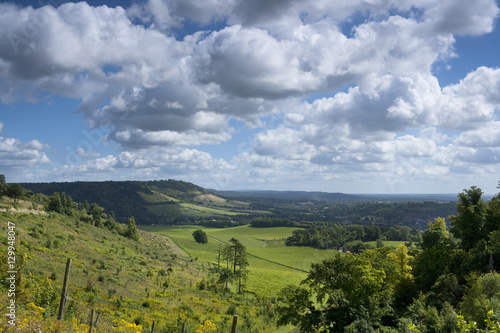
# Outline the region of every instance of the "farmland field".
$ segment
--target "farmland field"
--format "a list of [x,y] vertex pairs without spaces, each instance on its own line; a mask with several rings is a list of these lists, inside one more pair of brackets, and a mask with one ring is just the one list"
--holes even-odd
[[228,211],[226,210],[213,208],[196,205],[187,203],[182,203],[181,206],[197,211],[205,213],[220,215],[239,215],[244,214],[246,213]]
[[[233,237],[237,239],[246,247],[249,261],[249,277],[246,286],[247,290],[262,296],[274,296],[284,287],[288,284],[298,284],[305,278],[310,267],[311,263],[319,262],[333,255],[336,250],[318,250],[307,247],[289,247],[285,246],[284,240],[291,235],[295,228],[280,227],[276,228],[253,228],[249,226],[241,226],[230,228],[205,228],[198,226],[141,226],[141,229],[168,236],[191,258],[210,264],[217,264],[219,244],[227,243]],[[206,244],[196,243],[191,233],[199,229],[206,231],[210,241]]]

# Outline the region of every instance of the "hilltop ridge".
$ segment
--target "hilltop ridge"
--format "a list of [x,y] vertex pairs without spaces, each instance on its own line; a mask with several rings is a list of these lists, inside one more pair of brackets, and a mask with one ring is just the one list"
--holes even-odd
[[20,184],[23,188],[39,193],[50,195],[55,192],[64,193],[71,196],[76,201],[96,202],[108,212],[113,213],[117,221],[124,223],[129,217],[134,216],[138,223],[143,224],[168,223],[173,222],[177,219],[184,218],[189,215],[186,208],[181,204],[196,201],[196,197],[210,194],[207,190],[194,184],[170,179],[171,180],[139,181],[123,181],[81,182],[24,183]]

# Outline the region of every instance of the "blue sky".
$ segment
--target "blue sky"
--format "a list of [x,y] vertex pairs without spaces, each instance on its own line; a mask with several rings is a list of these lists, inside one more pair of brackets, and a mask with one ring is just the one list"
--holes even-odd
[[221,190],[253,189],[300,190],[354,193],[457,193],[475,184],[488,193],[496,193],[500,174],[500,53],[499,4],[493,0],[386,0],[374,1],[284,0],[280,2],[231,0],[146,0],[142,1],[92,1],[75,3],[64,1],[0,1],[0,172],[11,182],[178,179]]

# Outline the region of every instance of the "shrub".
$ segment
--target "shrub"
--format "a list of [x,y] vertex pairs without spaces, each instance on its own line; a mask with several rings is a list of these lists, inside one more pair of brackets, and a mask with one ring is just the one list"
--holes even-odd
[[236,315],[236,311],[237,309],[236,305],[233,304],[229,306],[226,312],[227,315]]
[[203,230],[197,230],[193,232],[193,236],[196,242],[201,243],[199,244],[204,244],[208,242],[208,238],[206,234]]

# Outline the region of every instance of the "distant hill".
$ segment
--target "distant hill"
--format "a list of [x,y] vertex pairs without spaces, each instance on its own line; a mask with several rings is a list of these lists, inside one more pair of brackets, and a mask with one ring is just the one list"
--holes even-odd
[[363,200],[363,196],[340,193],[333,193],[314,191],[315,192],[301,191],[284,191],[262,190],[236,191],[221,191],[211,190],[212,192],[221,196],[235,198],[240,198],[249,200],[253,199],[270,198],[277,200],[290,201],[305,201],[303,200],[327,201],[339,203],[349,203],[358,202]]
[[167,223],[187,215],[181,212],[183,208],[180,203],[193,201],[197,196],[209,193],[203,188],[188,182],[172,180],[159,180],[157,181],[115,181],[93,182],[63,182],[41,183],[25,183],[19,184],[24,188],[39,193],[50,195],[55,192],[64,193],[71,196],[75,201],[80,202],[88,201],[90,203],[95,202],[106,209],[108,213],[113,212],[117,221],[126,222],[129,217],[134,216],[138,224]]
[[323,201],[340,204],[352,204],[372,202],[389,203],[422,202],[456,202],[457,198],[457,194],[348,194],[336,192],[335,193],[315,191],[283,191],[261,190],[233,191],[222,191],[210,190],[214,193],[224,197],[245,199],[246,200],[269,198],[286,201]]

